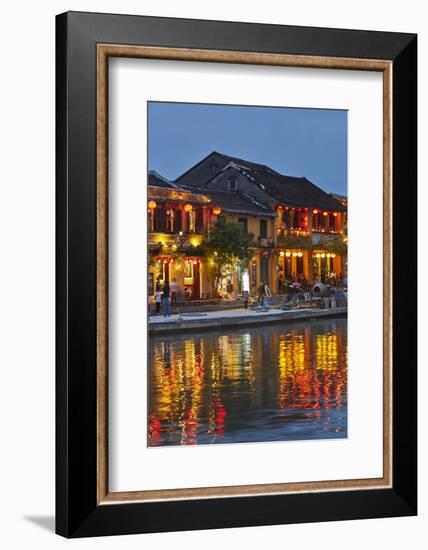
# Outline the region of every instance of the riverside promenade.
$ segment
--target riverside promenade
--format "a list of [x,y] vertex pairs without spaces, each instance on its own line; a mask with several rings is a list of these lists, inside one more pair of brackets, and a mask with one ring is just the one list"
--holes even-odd
[[186,313],[176,314],[166,318],[162,315],[154,316],[149,317],[148,327],[150,334],[162,334],[180,332],[189,332],[230,327],[237,327],[256,326],[267,323],[284,323],[297,320],[306,320],[341,316],[345,316],[347,312],[347,306],[328,309],[308,308],[285,311],[273,308],[265,312],[240,309],[221,311]]

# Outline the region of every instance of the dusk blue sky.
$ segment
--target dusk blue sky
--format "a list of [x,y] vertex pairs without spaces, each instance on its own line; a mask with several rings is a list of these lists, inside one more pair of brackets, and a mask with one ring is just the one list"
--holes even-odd
[[334,110],[231,106],[217,105],[149,102],[148,111],[148,146],[149,168],[170,179],[176,178],[214,150],[232,156],[267,165],[283,174],[300,177],[304,176],[326,191],[347,195],[347,112]]

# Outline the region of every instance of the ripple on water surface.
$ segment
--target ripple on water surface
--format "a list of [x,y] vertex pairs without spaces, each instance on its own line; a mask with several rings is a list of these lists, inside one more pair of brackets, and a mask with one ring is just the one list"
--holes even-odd
[[347,437],[347,320],[340,318],[280,325],[276,324],[252,328],[192,334],[150,337],[149,400],[149,446],[301,440]]

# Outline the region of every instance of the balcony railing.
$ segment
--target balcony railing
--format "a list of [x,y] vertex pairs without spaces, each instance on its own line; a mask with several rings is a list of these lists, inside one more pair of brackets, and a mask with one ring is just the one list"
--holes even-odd
[[148,244],[153,247],[156,246],[164,246],[166,245],[175,249],[197,248],[203,243],[203,236],[199,233],[176,233],[149,231],[148,236]]
[[333,227],[315,226],[312,229],[313,233],[323,233],[340,234],[340,231]]
[[285,235],[280,233],[277,238],[277,246],[281,248],[298,249],[304,249],[302,250],[310,249],[312,245],[312,241],[306,232],[303,234],[298,235],[296,234],[289,234]]
[[259,247],[270,248],[274,246],[273,241],[274,240],[270,237],[258,237],[258,245]]
[[343,240],[343,234],[336,232],[331,232],[325,231],[323,232],[313,232],[312,235],[312,241],[314,244],[326,242],[342,242]]

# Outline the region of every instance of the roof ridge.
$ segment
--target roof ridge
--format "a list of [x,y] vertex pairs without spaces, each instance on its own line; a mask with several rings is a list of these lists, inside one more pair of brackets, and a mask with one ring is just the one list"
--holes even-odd
[[243,163],[244,167],[246,164],[250,165],[250,166],[246,166],[251,169],[251,166],[251,165],[256,166],[266,170],[271,171],[277,173],[276,171],[269,166],[265,164],[258,163],[251,161],[238,157],[236,157],[222,153],[216,152],[215,150],[215,153],[224,158],[231,160],[232,162],[236,161]]
[[149,170],[148,173],[157,177],[166,183],[170,185],[174,188],[179,189],[180,187],[173,181],[163,176],[156,171],[154,170]]
[[252,202],[258,206],[266,210],[272,210],[273,212],[273,209],[261,203],[260,203],[253,197],[244,192],[241,192],[242,194]]
[[193,165],[191,167],[176,178],[175,178],[174,182],[177,182],[177,180],[181,179],[197,166],[198,166],[212,155],[214,154],[219,155],[221,154],[216,151],[211,151],[211,152],[200,160],[200,161]]

